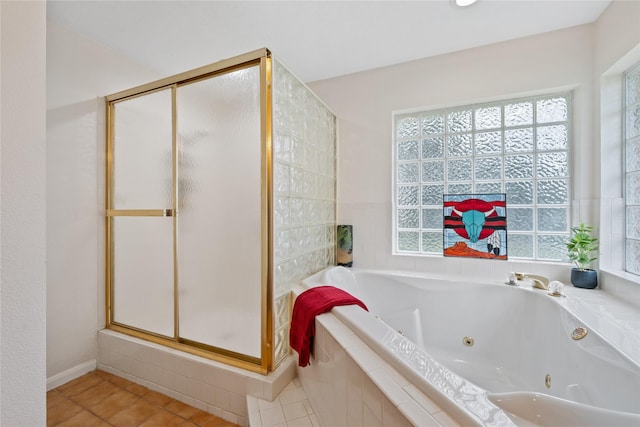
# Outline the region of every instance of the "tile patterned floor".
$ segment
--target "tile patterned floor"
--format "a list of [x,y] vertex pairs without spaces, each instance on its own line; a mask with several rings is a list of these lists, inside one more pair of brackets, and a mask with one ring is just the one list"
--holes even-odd
[[305,391],[299,379],[295,377],[272,402],[249,396],[247,398],[250,427],[319,427],[320,425],[308,399]]
[[141,426],[148,427],[239,427],[237,425],[127,380],[105,372],[97,370],[78,378],[47,393],[47,427],[59,426],[63,427],[106,427],[110,426],[135,427]]

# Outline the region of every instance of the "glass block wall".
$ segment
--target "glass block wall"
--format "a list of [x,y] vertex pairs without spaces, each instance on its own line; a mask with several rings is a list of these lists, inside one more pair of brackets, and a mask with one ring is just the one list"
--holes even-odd
[[626,162],[625,166],[626,234],[626,254],[625,258],[626,270],[631,273],[640,275],[640,64],[625,75],[625,152]]
[[274,58],[272,74],[273,131],[274,249],[274,313],[275,317],[274,360],[276,365],[289,353],[288,338],[291,302],[290,295],[291,287],[304,278],[334,263],[336,194],[336,119],[332,112],[302,83],[278,61]]
[[547,96],[512,100],[496,103],[464,106],[448,109],[396,114],[394,118],[395,135],[394,252],[402,254],[443,254],[443,194],[507,193],[509,257],[542,260],[562,260],[566,257],[564,243],[569,234],[570,202],[570,94],[556,94]]

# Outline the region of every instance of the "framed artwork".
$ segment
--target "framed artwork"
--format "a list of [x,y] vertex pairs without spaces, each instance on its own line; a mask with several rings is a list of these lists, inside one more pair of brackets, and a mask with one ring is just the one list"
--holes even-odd
[[506,260],[508,251],[507,238],[506,193],[494,193],[492,194],[443,194],[443,252],[444,256],[465,257]]

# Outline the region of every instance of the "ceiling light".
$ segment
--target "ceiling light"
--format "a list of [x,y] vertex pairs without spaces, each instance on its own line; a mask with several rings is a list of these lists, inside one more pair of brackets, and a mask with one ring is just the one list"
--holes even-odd
[[464,7],[469,6],[476,2],[476,0],[455,0],[455,4],[460,7]]

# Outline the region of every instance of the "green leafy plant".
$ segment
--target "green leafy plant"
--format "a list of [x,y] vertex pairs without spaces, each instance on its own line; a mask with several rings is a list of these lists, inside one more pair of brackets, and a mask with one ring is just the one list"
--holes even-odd
[[598,239],[592,236],[593,227],[581,223],[580,226],[571,228],[572,236],[570,240],[566,243],[568,258],[576,265],[578,269],[582,271],[586,270],[591,263],[597,259],[597,256],[592,256],[592,253],[598,249]]

